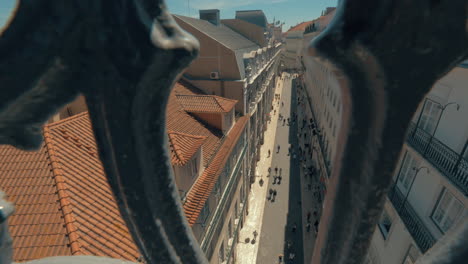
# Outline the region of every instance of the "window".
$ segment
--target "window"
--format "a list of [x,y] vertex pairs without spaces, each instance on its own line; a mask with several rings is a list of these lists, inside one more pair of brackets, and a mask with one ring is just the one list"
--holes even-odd
[[385,209],[382,213],[381,217],[378,224],[380,230],[383,236],[383,237],[385,241],[388,237],[392,224],[391,219]]
[[414,264],[419,256],[420,254],[416,248],[412,245],[411,244],[406,255],[402,263],[403,264]]
[[228,237],[231,238],[232,238],[233,233],[232,230],[232,222],[230,218],[228,225]]
[[215,183],[215,188],[214,186],[215,194],[216,204],[219,200],[221,195],[221,191],[220,180],[218,179]]
[[410,185],[412,180],[414,177],[416,172],[415,168],[417,168],[419,164],[419,162],[415,159],[412,156],[408,151],[405,156],[405,159],[402,165],[400,172],[399,180],[401,185],[406,189],[408,189]]
[[206,221],[210,213],[209,206],[209,205],[208,201],[207,201],[202,209],[201,213],[200,214],[200,219],[202,224],[204,224]]
[[194,157],[190,163],[189,162],[189,167],[192,177],[196,175],[198,175],[198,161],[197,157]]
[[240,218],[238,216],[239,214],[238,209],[239,211],[238,206],[238,200],[237,202],[236,200],[234,209],[235,217],[236,219]]
[[440,198],[432,215],[432,219],[441,230],[444,233],[449,230],[451,226],[455,223],[463,211],[464,208],[462,203],[457,199],[445,188],[442,192],[441,198]]
[[440,104],[434,102],[429,100],[426,100],[423,111],[421,115],[419,126],[421,128],[427,132],[431,134],[433,133],[438,119],[440,117],[441,111]]
[[221,263],[225,261],[225,257],[224,253],[225,255],[224,248],[224,242],[223,242],[220,247],[219,250],[218,255],[219,259],[219,263]]

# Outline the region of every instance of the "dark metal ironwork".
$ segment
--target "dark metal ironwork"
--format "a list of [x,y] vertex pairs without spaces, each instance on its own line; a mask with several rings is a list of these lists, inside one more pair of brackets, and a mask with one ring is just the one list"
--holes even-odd
[[[388,196],[403,222],[414,240],[422,252],[425,253],[429,249],[436,243],[436,239],[431,233],[425,226],[423,222],[419,217],[410,204],[411,203],[406,203],[406,199],[398,188],[398,187],[393,189],[392,193]],[[393,184],[396,185],[396,183]]]
[[163,1],[147,0],[77,0],[73,1],[44,0],[40,1],[21,1],[14,19],[0,37],[0,83],[2,98],[0,105],[0,144],[11,144],[24,149],[37,149],[42,142],[41,125],[62,106],[73,99],[79,92],[85,95],[102,162],[122,215],[146,263],[206,263],[206,259],[199,248],[185,219],[175,185],[168,157],[165,126],[165,108],[172,85],[179,74],[198,53],[199,46],[198,41],[179,27],[167,11]]
[[428,133],[422,129],[416,127],[414,123],[411,123],[409,129],[409,136],[407,137],[407,141],[411,147],[418,151],[421,155],[435,167],[438,169],[466,195],[468,195],[468,162],[462,155],[457,153],[436,138],[433,137]]
[[[198,42],[178,27],[166,9],[163,0],[36,0],[21,1],[14,19],[0,37],[0,144],[9,144],[25,149],[37,149],[42,142],[41,126],[52,114],[80,93],[85,94],[102,162],[122,215],[147,263],[206,263],[182,212],[169,161],[165,127],[165,109],[170,89],[179,74],[197,54]],[[468,37],[466,33],[466,0],[414,1],[372,0],[350,1],[341,0],[333,24],[315,41],[313,50],[332,61],[347,77],[343,82],[343,123],[336,160],[343,160],[334,167],[314,254],[314,263],[361,263],[366,253],[373,230],[383,205],[385,192],[390,186],[392,173],[404,139],[405,129],[418,104],[435,81],[460,62],[468,53]],[[66,263],[72,260],[95,258],[81,258],[44,260],[37,262]],[[455,248],[466,255],[468,235],[460,239],[466,246]]]
[[[343,105],[341,130],[339,135],[335,160],[342,161],[334,164],[316,242],[312,262],[318,264],[363,263],[376,224],[384,203],[386,194],[391,185],[393,173],[403,144],[407,127],[419,104],[435,82],[451,69],[461,62],[468,53],[468,34],[466,34],[466,22],[467,12],[465,0],[451,0],[431,1],[427,0],[405,1],[344,1],[339,1],[335,17],[326,30],[313,40],[309,48],[309,55],[316,55],[331,62],[344,77],[340,80]],[[468,246],[463,249],[468,254]]]

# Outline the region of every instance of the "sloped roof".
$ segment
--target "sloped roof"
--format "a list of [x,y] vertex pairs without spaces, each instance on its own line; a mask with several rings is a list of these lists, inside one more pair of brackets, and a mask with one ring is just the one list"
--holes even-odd
[[167,109],[167,114],[166,122],[167,130],[194,136],[199,136],[206,137],[202,144],[204,165],[205,167],[219,145],[223,135],[222,132],[217,129],[207,126],[196,119],[187,112],[177,98],[180,95],[199,95],[199,92],[182,82],[175,83],[175,85],[169,97]]
[[293,27],[288,30],[287,32],[296,31],[303,31],[301,32],[305,31],[306,27],[311,24],[315,22],[315,20],[310,20],[312,21],[308,21],[300,23]]
[[171,155],[171,163],[181,166],[185,165],[188,162],[201,146],[205,140],[207,136],[195,136],[183,133],[180,133],[172,131],[168,131],[168,136],[170,145]]
[[[120,214],[97,153],[97,148],[88,113],[85,112],[45,126],[43,131],[45,142],[38,152],[23,151],[7,145],[0,145],[0,188],[4,190],[8,199],[16,205],[16,211],[9,219],[9,226],[13,239],[14,261],[18,262],[53,256],[86,255],[104,256],[133,261],[137,261],[140,254]],[[167,124],[170,139],[177,144],[173,154],[186,158],[202,144],[204,149],[203,156],[205,164],[212,161],[195,183],[184,206],[188,218],[191,224],[198,216],[214,184],[239,136],[248,121],[248,117],[241,117],[221,143],[222,134],[208,128],[185,112],[177,101],[176,94],[199,94],[196,88],[178,82],[171,93],[167,110]],[[193,140],[191,145],[186,144],[185,140]]]
[[201,95],[179,94],[175,96],[185,111],[190,112],[196,112],[219,113],[226,113],[232,110],[237,102],[237,100],[229,99],[213,95]]
[[201,32],[209,36],[222,44],[233,51],[251,48],[257,49],[259,46],[228,27],[222,24],[217,26],[207,21],[199,19],[178,15],[173,15],[186,23],[192,26]]
[[263,28],[266,29],[268,23],[265,15],[263,11],[261,10],[239,10],[241,11],[236,11],[236,15],[235,17],[236,19],[240,19],[250,23],[254,24]]
[[215,184],[225,165],[231,153],[243,131],[249,119],[249,116],[243,116],[238,119],[235,125],[225,139],[219,150],[218,150],[209,166],[205,169],[202,175],[196,181],[186,197],[186,201],[183,206],[185,214],[190,225],[193,226],[198,218],[209,196],[214,188]]
[[5,145],[0,145],[0,188],[4,189],[8,197],[16,206],[16,211],[9,220],[9,224],[13,239],[14,261],[24,261],[51,256],[86,255],[107,256],[135,262],[140,255],[120,214],[104,173],[102,165],[99,159],[88,113],[84,113],[44,126],[45,143],[38,152],[27,152]]

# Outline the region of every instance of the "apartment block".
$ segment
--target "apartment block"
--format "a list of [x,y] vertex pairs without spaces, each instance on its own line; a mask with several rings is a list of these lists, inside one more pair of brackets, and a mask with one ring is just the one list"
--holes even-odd
[[258,10],[239,11],[234,19],[221,20],[219,10],[200,10],[200,19],[178,15],[174,15],[176,21],[180,26],[198,39],[200,43],[200,50],[199,57],[195,59],[184,73],[182,78],[193,85],[202,89],[205,93],[233,99],[238,101],[235,110],[241,114],[250,116],[248,127],[248,137],[249,147],[248,156],[250,161],[249,168],[249,177],[254,180],[256,164],[260,157],[260,147],[264,140],[264,134],[271,109],[278,71],[279,55],[281,51],[281,43],[269,44],[268,25],[264,13]]
[[[388,193],[383,211],[376,226],[365,263],[380,264],[406,264],[415,263],[419,257],[427,253],[438,241],[451,232],[455,226],[466,223],[468,219],[467,209],[468,203],[468,119],[468,91],[466,87],[468,80],[468,63],[465,61],[436,82],[429,94],[424,98],[415,114],[407,132],[405,143],[401,152],[397,166],[394,172],[393,183]],[[309,114],[316,124],[316,136],[312,138],[316,145],[315,159],[318,167],[325,166],[329,175],[337,161],[335,158],[343,111],[342,106],[343,100],[340,87],[344,85],[345,77],[329,62],[318,57],[305,55],[307,45],[326,28],[331,19],[325,15],[322,20],[318,19],[307,27],[304,33],[303,49],[298,58],[301,64],[301,84],[305,89],[310,107]],[[326,190],[326,180],[323,188]]]

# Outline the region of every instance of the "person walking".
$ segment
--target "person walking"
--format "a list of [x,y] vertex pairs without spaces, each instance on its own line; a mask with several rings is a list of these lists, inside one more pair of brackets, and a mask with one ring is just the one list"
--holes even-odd
[[270,187],[269,192],[268,200],[271,200],[273,193],[273,189],[271,188]]
[[309,223],[307,223],[306,228],[307,232],[310,232],[311,224]]
[[268,159],[270,157],[271,153],[270,148],[268,151]]
[[279,153],[280,149],[280,145],[278,145],[277,148],[277,153]]
[[297,228],[297,226],[295,222],[292,228],[292,232],[295,233]]
[[278,172],[278,167],[275,167],[275,173],[277,176]]
[[278,176],[278,178],[277,176],[278,180],[277,184],[280,185],[281,184],[282,176]]

